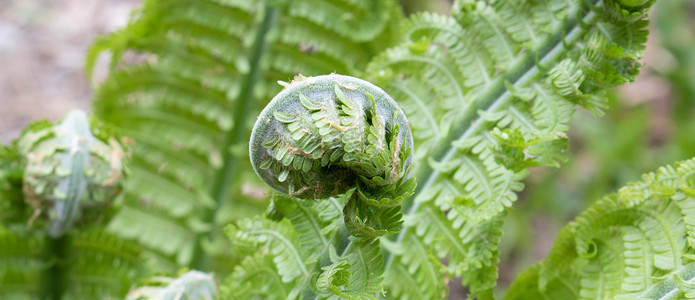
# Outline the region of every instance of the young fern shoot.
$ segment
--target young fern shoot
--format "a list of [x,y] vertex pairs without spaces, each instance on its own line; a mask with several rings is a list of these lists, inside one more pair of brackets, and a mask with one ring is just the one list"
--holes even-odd
[[[290,197],[273,197],[274,211],[294,224],[298,224],[331,211],[332,220],[315,220],[314,227],[328,224],[310,236],[300,236],[300,246],[286,253],[298,259],[290,263],[285,261],[282,253],[274,253],[276,266],[285,283],[300,278],[302,290],[294,290],[306,298],[355,297],[369,297],[381,290],[383,263],[376,238],[385,234],[398,232],[403,222],[399,203],[410,195],[416,186],[414,178],[406,179],[412,158],[413,139],[407,119],[397,103],[381,89],[368,82],[353,77],[332,74],[314,77],[297,76],[291,83],[281,83],[286,87],[263,110],[254,127],[250,144],[252,165],[259,176],[274,189]],[[249,236],[255,234],[265,247],[275,247],[270,237],[258,233],[260,228],[279,231],[288,223],[284,219],[273,225],[266,220],[258,219],[252,225],[243,223],[227,228],[234,245],[250,241]],[[346,243],[349,239],[357,245],[338,254],[334,247]],[[249,263],[262,257],[249,256],[243,264]],[[354,261],[369,256],[369,261]],[[290,243],[279,247],[296,247]],[[328,243],[326,237],[337,242]],[[360,274],[366,270],[369,277]],[[307,252],[308,256],[298,257]]]
[[349,192],[353,194],[345,209],[346,223],[353,235],[371,239],[390,232],[398,232],[401,224],[399,202],[411,194],[415,184],[413,178],[405,180],[412,158],[413,139],[407,119],[397,103],[381,89],[365,81],[352,77],[333,74],[314,77],[298,76],[266,106],[254,126],[250,144],[251,161],[255,171],[266,183],[278,191],[300,199],[323,199]]
[[145,271],[144,260],[140,258],[141,249],[138,245],[121,239],[100,228],[113,212],[110,208],[119,196],[127,173],[124,164],[127,152],[120,140],[110,135],[109,129],[79,110],[67,114],[59,124],[53,124],[48,121],[38,121],[28,126],[19,138],[10,145],[0,147],[0,284],[0,299],[113,299],[124,296],[132,282],[139,279]]

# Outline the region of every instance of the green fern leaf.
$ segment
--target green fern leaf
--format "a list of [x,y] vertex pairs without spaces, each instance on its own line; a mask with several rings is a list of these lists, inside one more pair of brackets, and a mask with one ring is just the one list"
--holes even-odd
[[[685,221],[689,217],[688,210],[691,205],[695,205],[695,198],[691,198],[684,193],[691,187],[686,181],[695,174],[695,158],[674,165],[660,168],[657,172],[643,175],[642,181],[628,184],[616,193],[601,198],[562,231],[546,260],[531,270],[532,276],[520,276],[510,289],[506,299],[526,299],[520,289],[524,286],[545,297],[561,291],[572,295],[566,299],[680,299],[692,297],[692,287],[693,267],[690,261],[695,250],[687,241],[692,238]],[[565,285],[557,283],[570,281]]]
[[[287,214],[285,218],[276,223],[262,218],[240,220],[238,227],[231,226],[226,230],[236,251],[254,254],[245,257],[241,263],[227,279],[223,292],[232,297],[275,297],[293,299],[302,294],[312,293],[311,289],[316,285],[314,276],[319,274],[318,261],[329,254],[337,238],[347,235],[343,220],[342,211],[351,193],[338,198],[331,198],[316,202],[283,196],[274,197],[273,201],[277,207],[288,207],[292,210]],[[260,277],[269,276],[277,280],[255,283],[245,281]],[[295,205],[286,205],[282,202],[289,202]]]
[[[604,4],[600,1],[456,1],[450,17],[427,13],[415,15],[404,24],[404,43],[380,54],[369,65],[366,72],[369,79],[381,86],[402,104],[413,126],[416,154],[413,175],[419,182],[413,200],[403,202],[405,219],[429,210],[441,210],[446,216],[449,232],[454,232],[465,223],[481,236],[498,236],[499,227],[485,225],[500,216],[515,202],[529,167],[540,165],[558,166],[564,159],[561,154],[566,148],[566,129],[577,104],[599,115],[607,107],[601,93],[605,89],[634,79],[646,37],[644,13],[651,3],[629,13],[616,13],[614,2]],[[475,257],[473,240],[435,246],[439,258],[449,258],[448,267],[460,271],[466,285],[471,284],[472,297],[490,298],[490,284],[495,278],[496,252],[480,256],[479,268],[457,268],[454,263],[458,255]],[[396,237],[394,248],[418,248],[404,242],[422,223],[412,222]],[[397,252],[387,255],[387,269],[409,270],[414,275],[425,270],[393,266],[403,261]],[[423,233],[417,240],[424,245],[434,239]]]

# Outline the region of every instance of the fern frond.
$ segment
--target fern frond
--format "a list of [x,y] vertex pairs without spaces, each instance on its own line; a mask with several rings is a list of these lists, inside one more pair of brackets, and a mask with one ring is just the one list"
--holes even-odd
[[[279,211],[283,211],[282,200],[297,201],[295,208],[280,221],[275,222],[262,218],[240,220],[237,225],[231,225],[225,229],[237,252],[250,253],[228,278],[223,291],[232,297],[247,297],[276,296],[290,299],[296,297],[323,299],[375,299],[377,293],[381,292],[384,270],[378,239],[362,239],[350,236],[353,246],[339,253],[335,251],[335,244],[344,243],[349,235],[345,226],[343,215],[344,205],[354,196],[351,191],[337,198],[330,198],[313,204],[311,200],[302,201],[296,198],[273,198],[277,203]],[[247,282],[260,276],[277,279],[261,283]]]
[[[419,182],[414,199],[403,203],[405,218],[416,216],[429,209],[437,209],[444,212],[453,229],[466,224],[480,229],[471,231],[484,236],[496,236],[500,228],[483,226],[504,213],[516,200],[529,167],[540,165],[558,166],[564,159],[561,154],[566,148],[568,123],[578,105],[600,115],[606,106],[602,90],[634,79],[644,45],[646,19],[644,13],[651,3],[629,13],[616,13],[614,1],[528,1],[457,1],[452,10],[452,18],[429,13],[417,14],[404,24],[404,43],[380,54],[367,66],[367,76],[397,98],[412,121],[416,148],[413,175]],[[481,262],[480,269],[469,269],[461,274],[471,282],[490,283],[495,277],[496,253]],[[434,247],[443,252],[438,257],[456,261],[455,243]],[[411,223],[396,239],[396,248],[414,247],[404,242],[416,227]],[[387,269],[403,261],[394,253],[387,258]],[[485,298],[491,295],[488,288],[472,292],[471,296]],[[400,270],[420,271],[403,266]],[[480,274],[473,270],[490,270]]]
[[123,161],[125,157],[125,152],[118,140],[112,137],[107,141],[103,141],[92,134],[92,126],[86,114],[81,111],[72,111],[67,114],[59,124],[38,130],[26,130],[17,142],[17,148],[22,157],[23,178],[22,179],[23,201],[33,209],[34,215],[32,220],[37,219],[40,227],[44,227],[52,238],[62,237],[72,228],[103,218],[108,208],[120,192],[124,175]]
[[541,264],[540,263],[521,271],[508,289],[504,299],[579,299],[579,291],[580,279],[574,274],[563,274],[564,276],[555,277],[549,281],[546,289],[542,293],[538,287]]
[[[666,299],[677,298],[691,292],[692,267],[690,261],[695,250],[687,241],[692,238],[685,221],[690,218],[688,208],[695,204],[695,199],[687,195],[692,183],[688,181],[695,175],[695,158],[672,165],[660,168],[657,172],[643,175],[642,181],[628,184],[617,192],[601,198],[562,231],[546,260],[533,269],[533,278],[523,278],[510,289],[507,299],[526,299],[517,289],[522,285],[531,287],[533,291],[547,297],[552,293],[575,286],[577,290],[570,298],[605,299]],[[575,283],[562,286],[556,282],[576,278]]]
[[[276,223],[267,219],[243,220],[239,224],[256,224],[257,226],[248,226],[228,227],[227,232],[236,250],[243,252],[251,252],[255,254],[246,256],[227,279],[222,291],[223,295],[235,298],[283,298],[292,299],[312,291],[301,288],[310,281],[315,282],[306,287],[314,287],[317,277],[310,277],[318,274],[318,261],[331,250],[336,237],[345,232],[342,214],[343,208],[349,197],[331,198],[315,203],[305,202],[295,198],[279,196],[272,201],[281,211],[285,211],[284,207],[291,207],[285,218]],[[270,278],[274,280],[254,282],[254,278]],[[278,238],[271,232],[280,232],[285,235]],[[343,232],[338,232],[342,228]]]

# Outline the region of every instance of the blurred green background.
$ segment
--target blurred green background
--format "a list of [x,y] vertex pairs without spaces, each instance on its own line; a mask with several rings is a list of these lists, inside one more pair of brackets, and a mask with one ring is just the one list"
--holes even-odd
[[[602,119],[583,111],[577,113],[571,126],[569,160],[561,169],[538,168],[533,170],[526,183],[526,188],[507,218],[502,242],[499,289],[501,293],[520,270],[545,257],[559,229],[600,196],[615,191],[629,181],[639,180],[640,174],[654,170],[659,166],[695,156],[695,0],[659,0],[652,12],[651,37],[643,59],[644,68],[637,81],[610,92],[611,108]],[[111,31],[125,24],[130,12],[142,0],[1,0],[0,5],[0,142],[4,143],[16,137],[29,122],[42,118],[56,120],[73,108],[88,109],[91,90],[82,72],[84,53],[92,39],[99,34]],[[401,0],[406,15],[425,10],[448,13],[452,1]],[[451,298],[458,299],[463,294],[458,280],[452,280]]]

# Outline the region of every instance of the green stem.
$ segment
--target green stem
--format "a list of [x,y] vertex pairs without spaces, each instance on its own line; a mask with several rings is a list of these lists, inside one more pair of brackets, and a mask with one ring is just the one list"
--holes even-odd
[[43,260],[51,264],[41,273],[39,299],[46,300],[60,300],[67,287],[67,276],[66,271],[68,263],[68,257],[70,250],[70,243],[69,234],[57,238],[53,238],[48,235],[45,238],[45,243],[43,251]]
[[[249,52],[251,56],[249,63],[249,72],[244,79],[239,97],[235,102],[234,113],[234,125],[231,130],[227,132],[221,151],[225,153],[223,167],[219,169],[215,176],[211,191],[211,195],[215,202],[215,206],[206,209],[203,216],[203,222],[213,225],[216,213],[229,197],[230,188],[235,180],[240,160],[237,153],[230,151],[232,147],[238,144],[247,142],[246,135],[247,131],[246,118],[251,115],[250,111],[253,106],[254,99],[253,90],[261,75],[261,59],[267,47],[266,35],[277,21],[278,9],[268,4],[265,8],[264,17],[255,37],[254,42]],[[201,270],[207,270],[211,260],[202,248],[203,240],[212,236],[216,232],[213,228],[207,235],[198,236],[193,254],[192,267]]]

